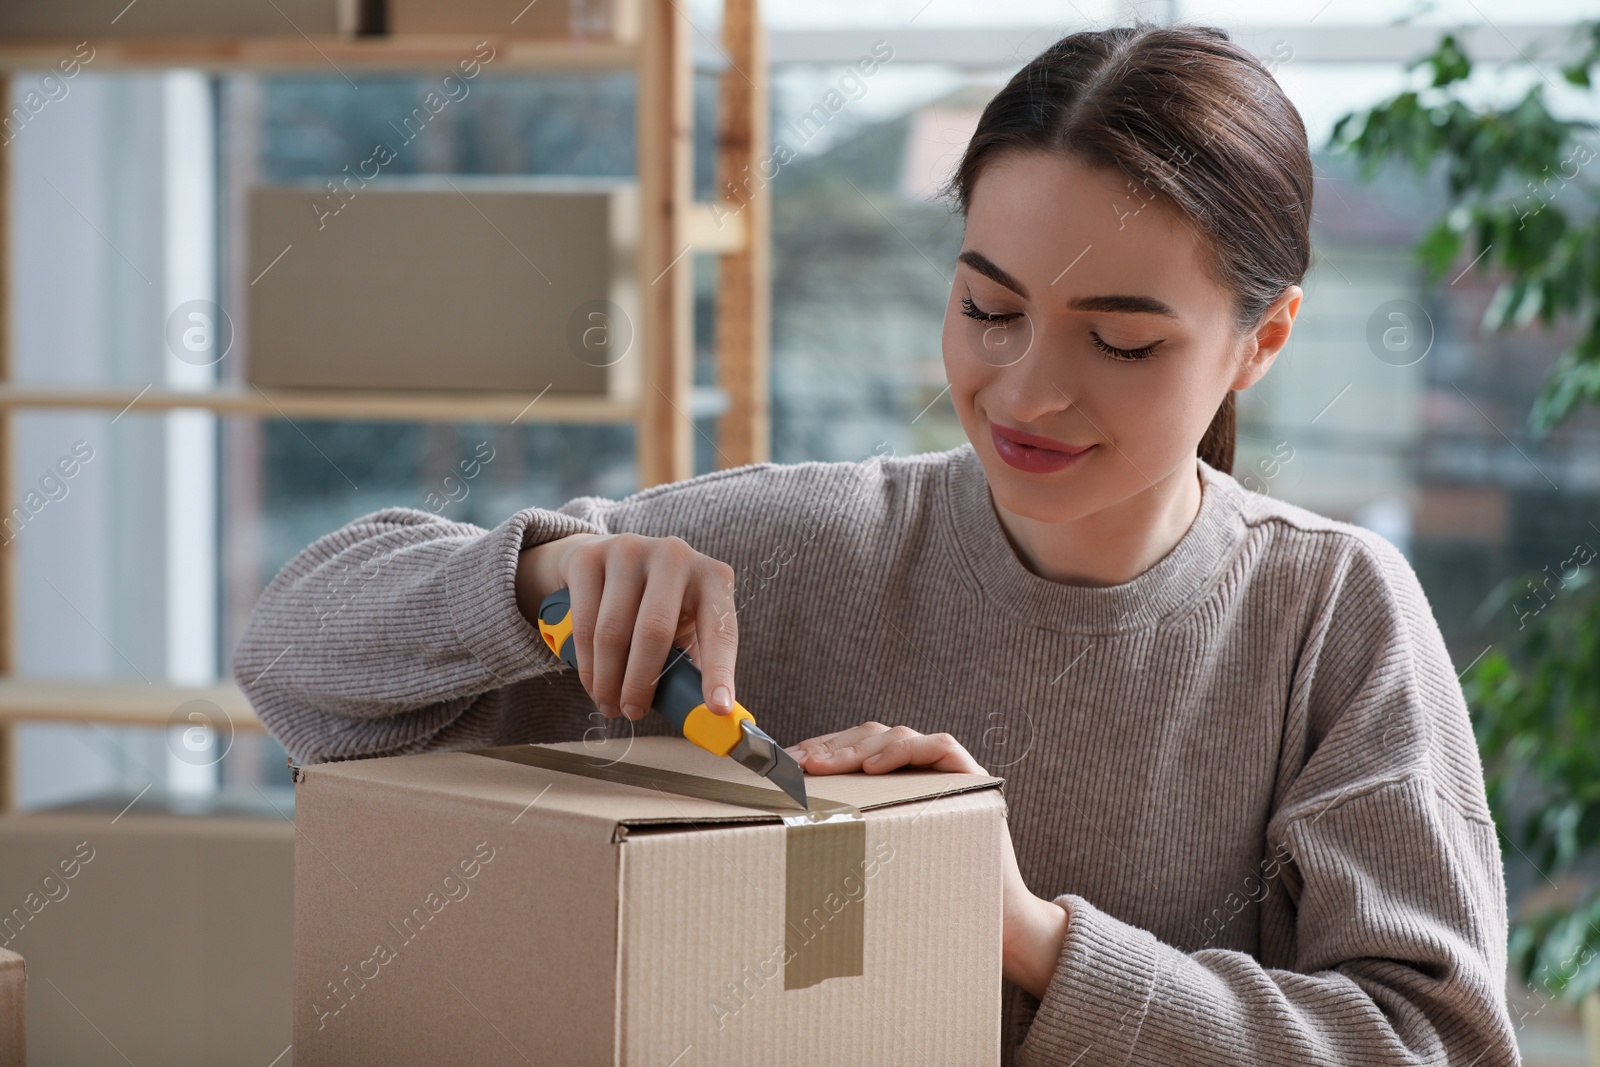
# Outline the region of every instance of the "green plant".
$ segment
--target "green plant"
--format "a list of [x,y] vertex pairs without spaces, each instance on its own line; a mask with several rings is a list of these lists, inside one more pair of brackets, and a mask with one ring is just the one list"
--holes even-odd
[[[1499,278],[1484,324],[1489,329],[1574,322],[1578,337],[1553,366],[1528,414],[1529,433],[1537,440],[1585,404],[1600,404],[1600,213],[1588,165],[1596,155],[1582,140],[1594,123],[1558,117],[1546,106],[1544,74],[1517,100],[1504,108],[1475,102],[1465,92],[1473,64],[1455,35],[1445,34],[1432,53],[1412,65],[1424,83],[1366,110],[1345,115],[1335,126],[1330,147],[1355,159],[1368,180],[1392,163],[1445,183],[1446,211],[1417,244],[1416,255],[1434,282],[1463,259]],[[1591,868],[1600,857],[1600,584],[1581,566],[1555,597],[1521,622],[1510,650],[1491,649],[1468,670],[1463,682],[1485,768],[1491,809],[1504,839],[1553,880]],[[1579,876],[1575,899],[1515,918],[1509,956],[1522,979],[1575,1002],[1600,989],[1600,888]],[[1559,69],[1567,83],[1586,90],[1600,61],[1600,21],[1577,27],[1578,54]],[[1569,188],[1582,209],[1573,212],[1555,202]]]
[[[1543,77],[1507,108],[1471,103],[1465,92],[1473,65],[1456,36],[1445,34],[1432,53],[1411,65],[1427,82],[1364,111],[1347,114],[1335,124],[1330,147],[1357,160],[1369,180],[1392,161],[1426,176],[1442,171],[1450,209],[1426,234],[1415,251],[1434,281],[1461,259],[1468,241],[1477,271],[1497,270],[1502,278],[1485,317],[1491,329],[1539,322],[1546,328],[1568,318],[1578,323],[1579,339],[1558,359],[1529,415],[1529,432],[1541,438],[1583,404],[1600,404],[1600,213],[1595,212],[1595,188],[1584,169],[1597,154],[1579,138],[1595,123],[1557,117],[1547,107]],[[1559,69],[1568,84],[1588,89],[1600,58],[1600,22],[1581,24],[1575,32],[1581,54]],[[1587,198],[1588,210],[1579,218],[1554,202],[1570,186]]]
[[[1551,880],[1572,872],[1600,850],[1600,590],[1583,568],[1522,631],[1517,657],[1495,649],[1487,653],[1467,672],[1463,685],[1483,759],[1491,809],[1502,834]],[[1521,977],[1574,1001],[1600,986],[1600,888],[1590,879],[1572,903],[1548,907],[1514,922],[1509,955]]]

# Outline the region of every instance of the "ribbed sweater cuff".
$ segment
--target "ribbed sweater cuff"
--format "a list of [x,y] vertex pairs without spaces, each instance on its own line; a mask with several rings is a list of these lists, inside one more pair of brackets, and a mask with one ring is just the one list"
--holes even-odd
[[446,566],[446,598],[450,618],[460,643],[494,676],[508,683],[553,668],[560,663],[516,605],[515,576],[521,550],[577,533],[603,533],[599,527],[576,518],[544,509],[527,509],[516,513],[488,533],[464,544],[453,554]]
[[1081,1067],[1097,1064],[1122,1064],[1129,1061],[1151,1003],[1162,951],[1168,951],[1153,934],[1111,917],[1077,895],[1063,895],[1054,899],[1069,912],[1068,928],[1058,963],[1019,1055],[1019,1064],[1076,1064]]

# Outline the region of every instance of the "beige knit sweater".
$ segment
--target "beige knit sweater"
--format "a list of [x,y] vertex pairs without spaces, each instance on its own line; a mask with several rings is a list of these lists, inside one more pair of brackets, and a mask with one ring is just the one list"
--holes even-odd
[[[1203,492],[1198,518],[1170,553],[1134,580],[1108,588],[1053,583],[1024,568],[997,521],[979,460],[967,446],[949,452],[844,464],[756,465],[653,489],[620,501],[580,497],[556,511],[524,509],[490,531],[403,508],[370,514],[308,546],[268,586],[236,653],[233,672],[271,732],[302,762],[578,737],[603,720],[516,608],[512,580],[521,548],[582,530],[675,535],[736,568],[739,621],[738,696],[783,744],[873,720],[953,735],[1005,782],[1014,847],[1027,885],[1072,915],[1060,961],[1042,1002],[1008,983],[1003,1062],[1024,1065],[1446,1064],[1491,1067],[1519,1062],[1505,1000],[1506,910],[1501,859],[1462,693],[1426,597],[1405,558],[1380,536],[1256,494],[1200,461]],[[650,715],[637,732],[663,733],[665,722]]]

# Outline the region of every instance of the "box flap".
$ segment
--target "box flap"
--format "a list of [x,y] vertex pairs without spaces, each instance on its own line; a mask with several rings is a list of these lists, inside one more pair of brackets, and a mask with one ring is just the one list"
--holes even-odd
[[[439,794],[517,813],[536,807],[623,828],[695,824],[777,822],[795,805],[779,790],[730,759],[715,757],[680,737],[636,737],[530,746],[524,745],[316,764],[303,769],[302,778],[333,775]],[[917,768],[878,774],[806,775],[806,787],[815,807],[819,799],[866,810],[1000,786],[1003,778]],[[748,787],[772,799],[766,809],[584,776],[515,761],[527,749],[563,750],[608,763],[617,762]]]

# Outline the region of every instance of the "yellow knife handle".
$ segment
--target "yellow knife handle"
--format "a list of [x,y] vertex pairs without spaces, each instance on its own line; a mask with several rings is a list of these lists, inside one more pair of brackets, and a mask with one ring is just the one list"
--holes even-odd
[[[667,718],[681,735],[703,749],[717,756],[727,756],[743,737],[741,721],[755,722],[753,715],[736,701],[731,713],[721,714],[712,711],[703,701],[701,673],[682,649],[672,647],[667,666],[658,679],[653,708]],[[577,667],[572,631],[570,591],[563,587],[542,601],[538,615],[538,628],[547,646],[568,666]]]

